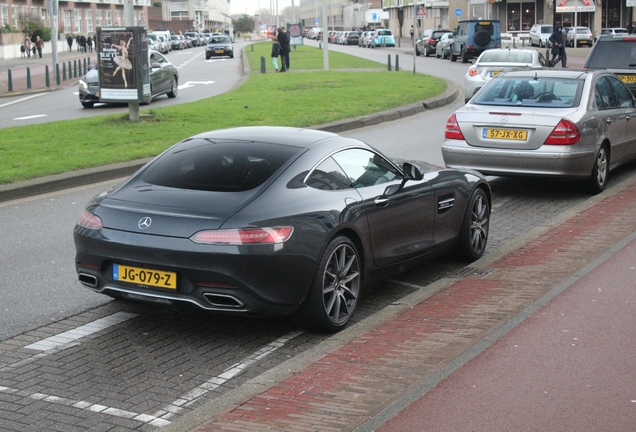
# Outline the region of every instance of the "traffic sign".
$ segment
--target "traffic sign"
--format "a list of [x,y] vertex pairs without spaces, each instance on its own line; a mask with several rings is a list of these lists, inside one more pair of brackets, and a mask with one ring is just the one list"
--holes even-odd
[[462,9],[460,8],[456,8],[454,12],[455,12],[455,16],[460,17],[462,14]]
[[426,18],[426,11],[424,5],[419,5],[417,10],[416,17],[419,19]]

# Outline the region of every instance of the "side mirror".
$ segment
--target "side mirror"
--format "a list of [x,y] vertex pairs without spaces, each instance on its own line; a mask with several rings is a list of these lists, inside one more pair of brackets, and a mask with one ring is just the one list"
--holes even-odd
[[405,162],[402,166],[403,171],[405,180],[422,180],[424,176],[420,168],[417,166],[409,162]]

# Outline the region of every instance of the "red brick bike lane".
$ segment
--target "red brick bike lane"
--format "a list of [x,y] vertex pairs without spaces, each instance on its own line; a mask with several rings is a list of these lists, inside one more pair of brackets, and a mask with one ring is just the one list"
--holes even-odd
[[[375,430],[397,412],[411,404],[411,408],[394,419],[393,429],[390,422],[385,425],[386,430],[425,430],[421,422],[413,424],[399,422],[429,411],[454,402],[458,392],[479,395],[464,388],[448,390],[433,408],[417,408],[419,403],[428,399],[420,396],[437,386],[447,377],[464,370],[464,365],[509,332],[521,317],[533,316],[538,305],[566,281],[595,263],[602,255],[636,231],[636,184],[627,180],[623,185],[594,198],[585,207],[548,227],[541,227],[527,243],[506,253],[481,260],[456,277],[440,281],[440,287],[372,328],[362,330],[351,340],[343,340],[341,345],[295,369],[290,369],[282,379],[270,383],[219,411],[211,405],[198,410],[200,421],[189,429],[196,432],[229,430],[236,431],[368,431]],[[493,393],[518,386],[526,378],[514,375],[512,383],[499,381]],[[549,353],[538,361],[556,373],[561,373],[556,366],[558,358],[551,359]],[[515,352],[532,352],[534,343],[542,342],[541,334]],[[468,423],[459,423],[460,428],[446,430],[473,430]],[[491,407],[490,416],[502,413],[495,407]],[[532,424],[520,430],[536,430]],[[599,373],[606,365],[598,364]]]

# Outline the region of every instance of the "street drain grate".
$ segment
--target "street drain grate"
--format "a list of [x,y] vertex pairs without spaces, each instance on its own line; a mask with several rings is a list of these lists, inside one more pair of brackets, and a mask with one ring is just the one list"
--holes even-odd
[[491,274],[498,269],[490,269],[480,268],[466,267],[454,273],[449,276],[451,278],[463,278],[470,277],[479,278],[483,278]]

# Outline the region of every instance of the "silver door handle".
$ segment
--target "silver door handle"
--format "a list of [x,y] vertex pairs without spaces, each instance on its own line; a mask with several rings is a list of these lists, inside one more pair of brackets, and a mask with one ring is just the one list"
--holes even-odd
[[376,205],[377,206],[385,206],[388,204],[389,200],[388,198],[378,197],[374,200],[374,202]]

